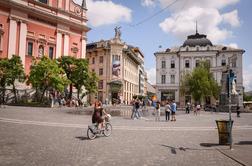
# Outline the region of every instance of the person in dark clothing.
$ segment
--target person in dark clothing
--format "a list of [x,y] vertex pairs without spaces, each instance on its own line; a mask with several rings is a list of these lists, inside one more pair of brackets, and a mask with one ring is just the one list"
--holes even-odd
[[103,128],[104,124],[103,125],[104,121],[105,116],[103,116],[103,114],[107,115],[106,111],[101,107],[101,103],[100,102],[96,102],[94,107],[94,111],[92,117],[92,123],[96,123],[98,124],[98,128],[101,129]]
[[240,117],[240,107],[238,103],[237,105],[237,109],[236,107],[237,113],[237,117]]

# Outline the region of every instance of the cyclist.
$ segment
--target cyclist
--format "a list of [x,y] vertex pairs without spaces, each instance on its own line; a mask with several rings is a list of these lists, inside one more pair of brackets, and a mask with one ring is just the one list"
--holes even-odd
[[[97,123],[98,125],[98,129],[100,129],[104,128],[104,120],[107,115],[108,115],[104,109],[102,108],[101,104],[102,103],[98,101],[96,102],[95,102],[93,115],[92,116],[92,123]],[[102,115],[104,114],[105,116]]]

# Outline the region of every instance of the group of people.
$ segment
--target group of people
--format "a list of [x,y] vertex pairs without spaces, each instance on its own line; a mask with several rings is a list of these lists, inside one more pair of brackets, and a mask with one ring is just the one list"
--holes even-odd
[[131,102],[133,106],[131,117],[131,119],[134,119],[132,120],[136,119],[140,119],[141,118],[140,109],[141,105],[142,107],[142,102],[138,99],[136,99]]
[[193,106],[189,103],[191,102],[187,102],[186,105],[185,110],[186,114],[189,114],[192,109],[194,113],[194,115],[197,115],[199,112],[200,114],[201,106],[200,104],[195,104],[195,105],[194,109]]
[[[174,100],[170,101],[168,101],[165,106],[165,117],[166,121],[169,121],[170,119],[170,113],[171,115],[171,121],[176,121],[175,115],[177,110],[177,106]],[[155,111],[156,111],[155,114],[155,121],[160,121],[160,108],[161,106],[159,101],[156,102]]]
[[49,96],[51,103],[51,108],[54,107],[55,104],[58,103],[59,107],[64,106],[74,107],[78,107],[83,105],[82,101],[74,98],[70,99],[65,99],[65,98],[61,93],[57,92],[50,92]]

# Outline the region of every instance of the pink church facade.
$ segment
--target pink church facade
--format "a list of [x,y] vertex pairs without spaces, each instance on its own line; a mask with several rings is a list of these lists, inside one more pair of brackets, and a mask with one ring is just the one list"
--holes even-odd
[[86,2],[84,0],[81,6],[73,2],[73,0],[5,0],[0,2],[0,58],[11,58],[13,54],[20,56],[27,75],[30,71],[30,67],[32,63],[32,59],[39,59],[43,56],[47,56],[53,60],[62,56],[73,56],[77,58],[85,58],[86,52],[86,44],[87,40],[86,35],[90,29],[87,25],[86,8]]

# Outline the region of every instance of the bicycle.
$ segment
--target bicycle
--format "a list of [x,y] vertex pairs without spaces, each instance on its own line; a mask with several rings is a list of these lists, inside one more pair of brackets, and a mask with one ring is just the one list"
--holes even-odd
[[94,123],[94,124],[88,126],[87,135],[88,138],[92,140],[94,139],[99,135],[103,135],[107,137],[111,135],[112,133],[112,126],[110,122],[109,122],[111,118],[110,114],[109,116],[108,114],[105,118],[105,125],[102,129],[98,129],[98,123]]

